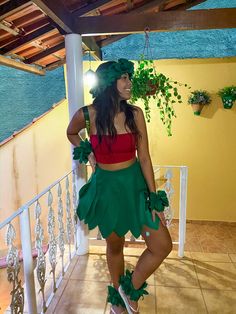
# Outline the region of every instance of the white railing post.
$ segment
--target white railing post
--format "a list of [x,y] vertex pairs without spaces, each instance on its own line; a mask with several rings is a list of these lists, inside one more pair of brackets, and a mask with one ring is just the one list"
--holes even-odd
[[[70,119],[71,119],[76,111],[84,105],[83,73],[83,57],[82,40],[82,36],[78,34],[69,34],[65,36],[66,60],[66,75],[67,85],[66,83],[67,90],[69,111],[69,115]],[[77,227],[76,225],[77,231],[76,233],[78,248],[76,253],[79,255],[83,255],[88,253],[89,249],[88,230],[87,226],[78,220]],[[85,182],[84,175],[84,166],[80,166],[72,159],[72,169],[78,169],[75,173],[77,189],[78,191]],[[71,148],[73,151],[73,146]]]
[[185,256],[184,255],[185,236],[186,230],[186,216],[187,196],[187,182],[188,168],[185,166],[181,166],[180,169],[180,190],[179,209],[179,240],[178,255],[181,257]]
[[21,214],[20,217],[20,227],[21,241],[23,254],[24,276],[26,288],[27,298],[28,308],[28,312],[29,314],[33,314],[37,313],[37,306],[35,289],[34,274],[33,259],[32,255],[31,234],[30,225],[29,208],[25,208]]

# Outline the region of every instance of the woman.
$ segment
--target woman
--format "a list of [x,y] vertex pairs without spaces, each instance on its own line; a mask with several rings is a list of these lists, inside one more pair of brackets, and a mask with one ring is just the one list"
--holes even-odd
[[[165,206],[169,205],[164,191],[156,192],[153,169],[149,153],[148,142],[145,120],[141,109],[127,103],[131,96],[131,81],[134,70],[133,63],[125,59],[119,59],[118,62],[111,61],[101,64],[96,71],[98,82],[97,86],[90,91],[94,98],[93,104],[87,107],[83,107],[76,112],[68,127],[67,134],[69,141],[76,146],[74,158],[85,162],[89,161],[93,169],[93,173],[87,184],[82,187],[79,194],[79,202],[77,213],[80,219],[85,221],[91,230],[98,226],[107,244],[107,262],[113,285],[108,287],[108,301],[112,304],[110,313],[124,313],[126,308],[129,314],[138,313],[138,299],[147,293],[145,280],[156,270],[172,249],[172,244],[163,212]],[[125,235],[130,230],[135,237],[142,235],[146,243],[147,247],[140,257],[133,272],[126,270],[124,275],[124,258],[123,251]],[[77,132],[86,127],[90,136],[90,142],[82,142]]]

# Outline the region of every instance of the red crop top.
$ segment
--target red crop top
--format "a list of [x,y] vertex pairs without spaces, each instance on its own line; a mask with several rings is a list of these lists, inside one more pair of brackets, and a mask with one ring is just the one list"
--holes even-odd
[[135,138],[135,134],[131,133],[125,133],[123,134],[119,134],[111,141],[109,140],[110,136],[108,135],[104,135],[100,144],[97,135],[90,135],[90,140],[97,163],[109,164],[123,162],[134,158],[135,156],[136,143]]

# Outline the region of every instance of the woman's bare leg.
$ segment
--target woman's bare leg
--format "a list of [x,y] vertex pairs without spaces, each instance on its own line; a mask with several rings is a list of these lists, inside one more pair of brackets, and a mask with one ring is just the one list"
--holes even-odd
[[[152,229],[146,226],[143,228],[142,235],[146,243],[147,247],[140,257],[134,270],[132,277],[132,282],[135,289],[139,289],[149,276],[159,267],[162,262],[168,255],[172,249],[172,243],[170,235],[168,229],[162,225],[161,221],[160,224],[159,229],[157,230]],[[130,300],[130,304],[134,309],[138,309],[138,303]]]
[[[124,260],[123,249],[125,240],[124,237],[121,237],[117,236],[117,234],[113,232],[106,240],[107,244],[106,253],[108,267],[113,285],[118,291],[120,276],[124,274]],[[112,306],[113,310],[118,314],[118,313],[122,313],[125,309],[120,306]]]
[[168,256],[172,249],[172,241],[168,230],[160,221],[159,229],[157,230],[152,229],[146,226],[143,227],[142,235],[146,243],[147,247],[140,257],[135,268],[132,279],[133,284],[135,289],[139,289],[144,282],[160,265],[164,259]]
[[119,280],[120,276],[124,274],[124,260],[123,249],[125,240],[124,237],[120,237],[116,235],[117,234],[113,232],[108,238],[106,238],[107,245],[106,250],[106,254],[108,267],[111,277],[111,281],[112,281],[115,288],[118,289],[119,285]]

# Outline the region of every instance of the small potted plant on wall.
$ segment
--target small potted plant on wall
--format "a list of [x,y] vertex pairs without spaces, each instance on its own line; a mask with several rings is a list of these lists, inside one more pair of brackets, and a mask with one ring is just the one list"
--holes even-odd
[[167,131],[168,136],[172,135],[171,127],[172,123],[172,117],[176,117],[173,105],[176,103],[182,103],[182,99],[176,86],[180,86],[184,85],[186,88],[188,84],[182,84],[176,81],[173,81],[162,73],[157,73],[154,64],[154,60],[146,60],[142,58],[138,62],[138,66],[135,71],[132,80],[132,93],[131,102],[136,102],[139,98],[144,102],[145,115],[148,122],[150,122],[151,115],[150,114],[150,103],[153,99],[155,101],[160,113],[160,118],[162,122],[165,126]]
[[201,112],[204,105],[208,105],[211,101],[211,98],[208,92],[204,90],[194,90],[190,95],[188,99],[188,103],[191,104],[194,114],[195,115],[200,115]]
[[236,100],[236,86],[228,86],[223,88],[218,91],[218,95],[221,97],[223,105],[225,109],[231,109],[233,105],[235,100]]

